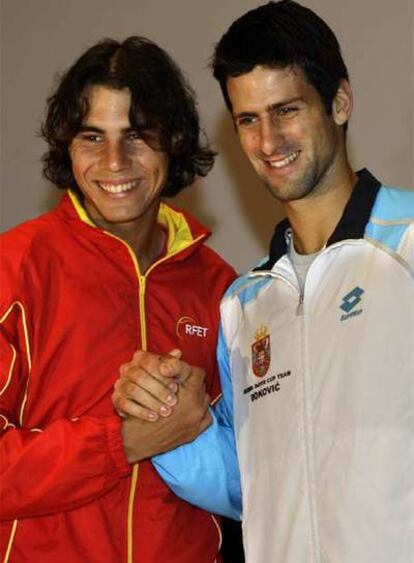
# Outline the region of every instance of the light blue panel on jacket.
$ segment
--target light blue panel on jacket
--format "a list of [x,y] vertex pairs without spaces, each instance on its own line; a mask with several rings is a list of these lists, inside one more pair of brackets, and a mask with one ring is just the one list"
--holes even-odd
[[232,388],[227,349],[225,345],[224,336],[220,326],[218,350],[218,358],[221,374],[223,396],[211,412],[213,419],[213,424],[195,440],[164,454],[154,457],[152,461],[155,468],[161,477],[179,497],[207,511],[239,520],[241,516],[241,490],[240,477],[233,426],[232,403]]
[[398,221],[405,222],[414,222],[414,190],[407,190],[399,188],[384,186],[382,186],[379,191],[372,211],[372,217],[378,220],[385,221],[393,221],[394,223]]
[[391,187],[382,186],[378,193],[372,212],[370,221],[367,225],[365,235],[377,241],[391,250],[397,252],[400,244],[410,224],[414,223],[414,191]]
[[390,225],[386,226],[369,223],[366,228],[365,235],[380,242],[384,246],[396,252],[398,251],[398,248],[403,237],[410,225],[405,224],[401,225]]
[[194,441],[179,447],[171,451],[153,458],[152,463],[159,474],[177,496],[209,512],[240,520],[241,516],[241,494],[240,477],[236,452],[233,429],[219,424],[218,417],[212,410],[213,424]]
[[247,275],[236,280],[229,288],[226,292],[224,298],[237,296],[242,307],[246,305],[250,302],[256,300],[259,293],[265,286],[272,282],[272,277],[264,275],[265,276],[250,277]]

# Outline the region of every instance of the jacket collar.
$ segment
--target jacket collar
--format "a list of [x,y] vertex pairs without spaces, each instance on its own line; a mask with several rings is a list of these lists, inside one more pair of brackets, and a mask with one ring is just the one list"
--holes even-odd
[[[158,222],[168,234],[166,249],[167,256],[180,254],[184,251],[191,251],[210,236],[211,232],[194,218],[192,215],[185,211],[161,201],[158,217]],[[74,191],[68,190],[63,197],[57,207],[56,212],[65,220],[71,222],[77,225],[77,229],[86,236],[94,236],[96,240],[100,240],[107,245],[111,241],[118,245],[121,240],[95,225],[88,215],[80,199]]]
[[[334,231],[327,242],[328,246],[345,239],[358,239],[364,237],[365,227],[369,220],[374,203],[381,184],[367,169],[363,169],[357,173],[358,180],[352,192],[351,196],[337,225]],[[271,240],[269,257],[266,262],[254,269],[254,271],[259,271],[270,270],[278,259],[282,257],[287,251],[287,245],[285,236],[286,230],[291,227],[288,219],[285,219],[277,225],[273,236]]]

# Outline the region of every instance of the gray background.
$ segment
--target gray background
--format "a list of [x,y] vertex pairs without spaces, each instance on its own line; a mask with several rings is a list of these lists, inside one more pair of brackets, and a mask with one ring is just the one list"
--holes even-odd
[[[60,193],[41,178],[39,159],[45,148],[37,135],[43,115],[45,98],[51,93],[57,75],[73,62],[84,50],[103,37],[122,39],[131,34],[145,35],[156,41],[172,55],[185,72],[197,93],[204,128],[219,154],[215,167],[208,177],[178,196],[175,201],[190,210],[215,231],[210,243],[241,272],[253,264],[267,251],[267,242],[281,213],[277,204],[263,188],[241,155],[230,120],[224,108],[220,92],[207,67],[213,46],[232,21],[248,9],[262,3],[248,0],[110,0],[1,0],[1,226],[3,230],[45,211],[55,203]],[[349,131],[349,144],[354,167],[367,166],[385,182],[412,187],[414,181],[414,0],[302,0],[324,17],[337,33],[349,68],[355,95],[355,107]]]

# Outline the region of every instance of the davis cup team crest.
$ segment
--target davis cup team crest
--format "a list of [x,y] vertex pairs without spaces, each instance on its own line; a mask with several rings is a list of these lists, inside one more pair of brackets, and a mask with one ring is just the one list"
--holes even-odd
[[251,347],[252,351],[252,368],[255,375],[260,378],[266,374],[270,366],[271,357],[270,336],[268,333],[268,329],[266,326],[262,326],[255,332],[255,339]]

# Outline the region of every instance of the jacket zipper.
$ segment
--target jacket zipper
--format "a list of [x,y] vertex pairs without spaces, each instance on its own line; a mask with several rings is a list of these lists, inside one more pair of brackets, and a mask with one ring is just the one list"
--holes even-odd
[[[205,233],[192,240],[188,245],[173,252],[168,253],[160,259],[152,264],[147,270],[145,274],[141,274],[138,261],[136,256],[129,244],[119,237],[113,234],[108,231],[104,231],[105,234],[115,239],[124,245],[127,249],[133,263],[139,286],[139,294],[138,298],[139,308],[139,320],[141,331],[141,348],[147,351],[147,337],[145,311],[145,302],[146,282],[148,274],[158,265],[174,256],[190,246],[205,238]],[[127,524],[127,563],[133,563],[134,546],[133,541],[133,521],[135,498],[138,481],[138,473],[139,465],[137,462],[133,467],[131,479],[131,483],[128,501]],[[69,196],[75,209],[77,212],[81,221],[95,228],[97,227],[90,219],[85,211],[80,205],[75,195],[69,190]]]
[[296,310],[296,316],[303,316],[304,304],[304,288],[305,282],[299,275],[296,267],[293,261],[290,257],[291,249],[293,242],[293,238],[292,229],[286,229],[285,237],[286,245],[288,250],[288,254],[289,260],[293,270],[298,284],[299,290],[299,299],[298,304]]
[[[121,242],[127,249],[133,263],[137,277],[139,286],[139,294],[138,298],[139,310],[139,320],[141,332],[141,350],[147,350],[147,332],[146,327],[145,304],[146,285],[147,277],[152,270],[161,263],[181,252],[184,249],[180,249],[173,253],[167,254],[157,261],[152,264],[147,270],[145,274],[141,274],[137,258],[131,247],[124,241],[118,237],[106,231],[107,235]],[[131,479],[131,483],[128,502],[127,523],[127,563],[133,563],[134,559],[133,524],[134,516],[135,498],[138,482],[139,463],[135,463],[133,467]],[[205,237],[202,235],[190,242],[194,244]]]
[[[134,539],[133,528],[135,501],[135,497],[138,483],[139,463],[135,463],[133,466],[128,503],[127,522],[127,563],[133,563],[134,559]],[[141,274],[138,261],[135,254],[130,246],[120,239],[127,248],[133,262],[139,285],[138,306],[139,321],[141,332],[141,348],[145,351],[147,348],[147,338],[145,316],[145,304],[146,276]]]
[[296,313],[300,316],[301,350],[302,365],[303,407],[303,430],[305,465],[308,495],[308,504],[312,551],[311,554],[311,561],[317,563],[321,562],[316,511],[314,463],[313,455],[314,449],[314,442],[312,418],[312,403],[310,394],[308,390],[310,386],[310,377],[309,375],[310,367],[308,347],[309,343],[307,336],[306,324],[306,317],[304,314],[303,299],[304,291],[302,291]]
[[[309,375],[310,366],[308,348],[309,342],[308,342],[306,326],[306,318],[304,314],[304,299],[306,279],[312,264],[309,267],[303,280],[299,275],[293,260],[289,260],[297,280],[299,291],[299,299],[295,314],[300,317],[301,349],[302,366],[303,404],[303,429],[304,449],[308,495],[309,521],[310,525],[312,553],[311,554],[312,561],[320,563],[320,549],[317,528],[315,502],[315,497],[314,493],[315,489],[314,468],[313,458],[314,444],[312,417],[312,406],[308,391]],[[292,232],[287,230],[286,237],[288,248],[293,244]]]
[[305,324],[306,320],[304,313],[304,296],[307,271],[304,280],[298,273],[295,263],[290,257],[291,249],[293,242],[293,237],[292,230],[288,229],[285,234],[286,244],[287,244],[289,261],[294,272],[299,290],[299,300],[296,309],[296,316],[300,317],[301,358],[302,366],[302,391],[303,395],[302,402],[303,432],[303,444],[305,461],[308,496],[309,521],[310,525],[312,550],[311,555],[312,561],[320,561],[315,519],[314,484],[314,475],[312,459],[313,446],[312,421],[312,416],[310,400],[308,396],[308,368],[309,364],[308,359],[308,343]]
[[[300,333],[301,343],[300,350],[302,365],[302,394],[303,447],[304,455],[306,480],[308,495],[309,521],[311,537],[311,563],[321,563],[319,539],[317,529],[314,489],[315,489],[313,458],[312,452],[314,452],[312,426],[312,410],[307,396],[308,386],[308,369],[309,364],[308,359],[309,354],[307,349],[308,343],[306,332],[304,309],[305,282],[302,282],[292,261],[289,259],[291,266],[296,278],[297,284],[295,285],[287,279],[282,274],[271,271],[255,272],[253,276],[264,276],[269,275],[282,280],[292,286],[299,294],[298,303],[296,309],[296,314],[300,323]],[[286,240],[288,246],[291,242],[291,233],[286,233]]]

